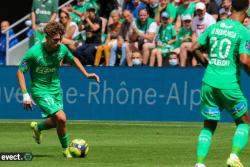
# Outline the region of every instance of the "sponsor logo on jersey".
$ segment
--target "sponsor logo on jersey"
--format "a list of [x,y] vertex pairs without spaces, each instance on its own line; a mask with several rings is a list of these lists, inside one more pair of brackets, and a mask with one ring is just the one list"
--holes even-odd
[[221,23],[220,26],[221,28],[230,29],[234,26],[229,26],[225,24],[227,23]]
[[36,70],[37,73],[41,74],[45,74],[52,73],[56,72],[56,68],[42,67],[37,67]]
[[53,13],[50,11],[43,10],[39,9],[36,9],[35,13],[37,14],[50,15]]

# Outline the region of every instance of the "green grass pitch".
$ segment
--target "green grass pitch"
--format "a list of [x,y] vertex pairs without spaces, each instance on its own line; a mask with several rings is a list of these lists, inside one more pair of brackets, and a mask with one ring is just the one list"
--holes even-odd
[[[25,161],[14,162],[0,161],[0,167],[54,167],[58,166],[63,167],[194,167],[195,161],[195,154],[197,137],[202,126],[202,123],[178,123],[156,122],[141,122],[95,121],[69,121],[67,126],[70,139],[79,138],[85,139],[90,144],[90,150],[88,156],[84,158],[65,159],[62,155],[59,141],[57,137],[55,129],[43,131],[43,137],[42,144],[38,145],[33,140],[31,130],[29,126],[30,121],[14,121],[0,120],[0,152],[32,152],[34,157],[32,161]],[[235,129],[234,124],[225,123],[221,123],[218,127],[213,139],[212,147],[206,162],[207,167],[222,167],[227,165],[225,163],[231,149],[231,139]],[[250,150],[249,146],[241,153],[241,161],[248,166],[250,162],[249,158]]]

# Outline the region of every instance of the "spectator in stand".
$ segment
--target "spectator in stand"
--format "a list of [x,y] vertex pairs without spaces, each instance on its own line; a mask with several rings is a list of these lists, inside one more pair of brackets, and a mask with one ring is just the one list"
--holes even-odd
[[147,7],[145,3],[144,3],[139,0],[131,0],[131,2],[127,4],[127,5],[126,9],[130,10],[132,13],[134,17],[134,18],[138,19],[139,17],[139,12],[141,9],[145,9]]
[[152,51],[150,59],[150,66],[155,66],[155,60],[157,60],[157,65],[158,67],[162,67],[163,57],[164,59],[167,55],[168,57],[170,52],[173,48],[174,50],[174,46],[176,39],[176,34],[175,27],[168,21],[169,19],[169,15],[167,12],[163,12],[161,15],[161,25],[159,28],[159,30],[156,39],[157,46]]
[[155,19],[158,24],[160,23],[160,17],[163,12],[167,12],[169,15],[169,17],[168,22],[170,23],[174,23],[176,18],[176,8],[173,4],[168,1],[170,0],[161,0],[159,5],[158,6],[155,11]]
[[78,27],[76,23],[72,21],[71,20],[69,13],[65,11],[61,11],[59,15],[60,21],[64,27],[65,29],[65,34],[63,35],[62,42],[64,44],[72,51],[74,51],[76,49],[77,45],[74,39],[78,36],[79,32],[79,31]]
[[108,26],[108,30],[107,37],[105,44],[101,45],[100,44],[97,48],[97,52],[96,53],[94,65],[97,66],[99,66],[100,61],[102,54],[103,50],[104,51],[105,59],[105,65],[108,66],[109,66],[110,60],[110,50],[113,46],[117,45],[117,40],[121,26],[120,19],[120,14],[118,10],[113,10],[110,15],[111,15],[112,20],[112,24]]
[[87,2],[86,4],[85,0],[77,0],[77,4],[72,6],[73,5],[69,4],[62,8],[62,11],[65,11],[69,13],[72,21],[76,23],[79,27],[81,20],[81,18],[86,11]]
[[[146,9],[143,9],[139,11],[139,20],[138,18],[135,22],[135,25],[133,33],[134,33],[133,38],[137,39],[136,40],[136,41],[137,42],[132,44],[135,48],[137,44],[137,48],[141,51],[142,51],[143,60],[143,64],[146,65],[148,64],[148,61],[150,54],[151,49],[155,47],[155,43],[154,41],[156,36],[157,28],[157,24],[154,19],[150,18]],[[127,57],[127,62],[128,66],[131,66],[131,57]],[[129,52],[133,51],[131,49],[131,45],[130,47],[127,47],[127,51]]]
[[[111,48],[110,59],[109,65],[112,66],[125,66],[126,64],[126,44],[125,44],[123,39],[120,35],[122,27],[123,29],[123,25],[124,21],[123,24],[120,20],[120,27],[117,34],[113,34],[115,38],[116,35],[116,41],[112,46]],[[120,11],[116,11],[119,12],[120,14]],[[132,14],[131,15],[132,17]],[[125,20],[126,22],[126,19]]]
[[33,0],[31,12],[32,28],[34,32],[35,43],[43,41],[45,37],[45,33],[43,31],[44,28],[47,23],[51,21],[55,21],[57,17],[58,13],[58,0]]
[[219,11],[219,19],[220,21],[223,20],[227,19],[229,17],[228,14],[224,8],[221,8]]
[[181,4],[181,6],[180,4],[177,8],[177,18],[175,26],[176,26],[176,30],[178,33],[181,26],[181,16],[184,15],[191,15],[192,17],[194,16],[196,4],[190,0],[183,0]]
[[[7,31],[7,29],[8,29],[10,25],[9,21],[5,20],[1,22],[1,26],[0,43],[0,65],[6,65],[6,36],[7,32],[8,32],[9,37],[11,37],[15,35],[14,31],[12,30],[14,29],[10,29]],[[10,40],[9,44],[9,48],[10,48],[17,44],[18,43],[18,39],[16,38],[14,38]]]
[[[193,44],[197,39],[205,30],[207,28],[211,25],[215,23],[216,23],[214,17],[206,12],[206,7],[204,3],[202,2],[198,2],[196,5],[196,10],[197,16],[195,16],[192,22],[192,40]],[[189,50],[190,52],[191,46],[192,45],[181,45],[180,52],[180,66],[182,66],[183,67],[187,65],[188,55]],[[192,58],[192,66],[196,66],[197,64],[197,62],[195,58]]]
[[87,12],[85,14],[82,18],[82,22],[80,26],[80,30],[82,31],[83,29],[86,33],[86,40],[84,44],[79,47],[73,52],[76,57],[80,60],[83,65],[93,65],[97,46],[101,44],[101,37],[102,33],[101,30],[102,24],[102,20],[97,16],[96,15],[96,8],[93,4],[89,4],[87,8]]
[[205,3],[206,7],[206,9],[207,13],[211,14],[217,22],[219,14],[219,6],[212,0],[201,0],[201,2]]
[[179,59],[180,49],[181,45],[186,46],[184,47],[192,45],[192,16],[190,15],[184,15],[181,17],[182,21],[183,27],[182,27],[177,35],[177,39],[175,45],[175,49],[170,52],[169,61],[169,65],[175,65],[179,64]]
[[200,2],[196,4],[196,11],[197,15],[193,18],[192,26],[193,34],[192,41],[196,41],[197,38],[204,32],[206,28],[215,23],[216,23],[216,21],[213,16],[207,13],[206,11],[206,7],[204,3],[202,2]]
[[231,14],[232,0],[222,0],[221,8],[224,8],[226,12],[228,15],[229,17]]
[[[131,51],[135,49],[136,48],[132,48],[128,49],[131,43],[135,42],[135,40],[133,37],[133,31],[135,27],[135,23],[133,15],[130,10],[125,9],[123,12],[123,17],[124,21],[122,23],[117,40],[117,45],[112,46],[111,50],[110,65],[110,66],[121,65],[125,65],[126,63],[126,58],[128,57],[132,57],[132,52],[127,52],[131,50]],[[131,64],[128,66],[132,66],[132,62],[130,61]]]
[[139,50],[135,50],[135,52],[134,50],[131,57],[132,61],[132,66],[136,67],[137,66],[143,66],[142,59],[142,55],[140,51]]

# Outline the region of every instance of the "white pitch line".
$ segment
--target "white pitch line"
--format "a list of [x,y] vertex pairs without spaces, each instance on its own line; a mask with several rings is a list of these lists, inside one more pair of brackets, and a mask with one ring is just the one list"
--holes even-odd
[[[200,123],[200,125],[193,123],[187,124],[185,121],[185,124],[181,123],[176,123],[168,122],[170,123],[164,122],[163,124],[157,123],[156,124],[154,123],[152,124],[151,122],[145,123],[146,122],[140,123],[125,123],[117,122],[117,124],[114,120],[114,122],[95,122],[93,119],[93,122],[89,121],[88,122],[84,122],[72,121],[72,120],[66,124],[81,125],[98,125],[115,126],[142,126],[159,127],[203,127],[203,123]],[[6,124],[27,124],[31,122],[29,121],[15,121],[17,120],[9,121],[3,121],[2,123],[0,119],[0,125],[1,123]],[[227,124],[227,123],[221,123],[223,124]],[[233,124],[232,127],[235,127]],[[228,123],[228,125],[230,125],[230,123]],[[194,125],[191,125],[192,124]]]

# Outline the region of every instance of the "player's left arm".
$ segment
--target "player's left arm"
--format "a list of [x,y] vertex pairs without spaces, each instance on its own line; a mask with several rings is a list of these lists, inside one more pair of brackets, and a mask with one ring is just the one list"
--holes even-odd
[[250,33],[247,34],[243,36],[246,37],[241,41],[239,49],[240,58],[239,58],[241,63],[243,64],[244,68],[248,75],[250,75],[250,39],[249,35],[250,37]]
[[95,79],[96,81],[96,82],[100,83],[100,79],[98,75],[94,73],[88,73],[81,63],[78,58],[74,57],[73,60],[74,64],[87,78],[91,79]]
[[97,83],[98,82],[99,83],[100,81],[99,76],[94,73],[88,73],[84,67],[79,60],[79,59],[74,56],[73,55],[65,45],[61,44],[62,47],[65,52],[66,52],[65,55],[64,59],[65,59],[70,62],[78,68],[87,78],[91,79],[95,79]]
[[240,54],[240,62],[243,64],[244,68],[248,75],[250,75],[250,55],[244,54]]

